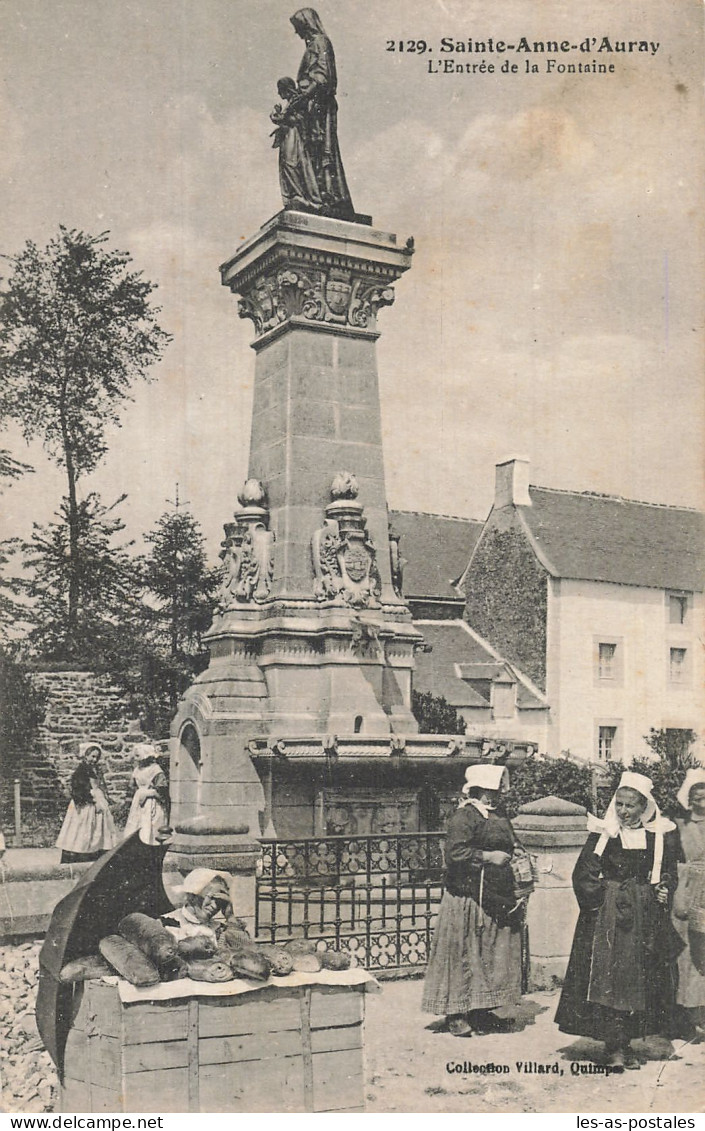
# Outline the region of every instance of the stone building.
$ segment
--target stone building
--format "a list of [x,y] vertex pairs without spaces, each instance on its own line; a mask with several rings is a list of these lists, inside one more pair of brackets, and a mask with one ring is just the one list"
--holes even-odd
[[703,664],[702,660],[704,516],[694,510],[633,501],[616,497],[530,486],[528,461],[516,459],[497,465],[495,502],[457,586],[466,594],[466,620],[510,665],[519,667],[550,703],[546,750],[555,755],[564,750],[591,760],[631,759],[649,752],[643,740],[650,728],[701,731],[703,716]]
[[399,539],[399,550],[403,565],[403,593],[409,605],[415,627],[422,633],[426,647],[416,653],[413,682],[414,690],[444,697],[463,717],[466,736],[503,743],[510,742],[545,751],[547,743],[549,707],[546,695],[515,663],[509,662],[463,618],[466,600],[458,584],[485,524],[469,519],[424,513],[391,511],[390,529]]

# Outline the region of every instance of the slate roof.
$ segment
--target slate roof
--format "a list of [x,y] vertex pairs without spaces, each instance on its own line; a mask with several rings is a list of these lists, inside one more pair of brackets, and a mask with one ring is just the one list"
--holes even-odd
[[485,523],[466,518],[410,511],[397,511],[391,510],[390,520],[394,529],[401,535],[400,554],[407,562],[404,572],[403,590],[406,597],[456,598],[460,596],[450,583],[458,580],[464,571]]
[[702,591],[705,579],[705,515],[695,510],[640,502],[615,497],[530,486],[531,505],[517,508],[525,520],[549,572],[558,577],[593,580],[665,589]]
[[[414,622],[427,644],[432,646],[432,652],[418,652],[415,657],[414,685],[416,690],[442,696],[455,708],[472,707],[489,708],[489,685],[494,677],[508,673],[516,676],[516,670],[497,658],[496,653],[470,630],[460,619],[444,621],[418,620]],[[546,703],[517,677],[517,704],[522,708],[546,708]]]

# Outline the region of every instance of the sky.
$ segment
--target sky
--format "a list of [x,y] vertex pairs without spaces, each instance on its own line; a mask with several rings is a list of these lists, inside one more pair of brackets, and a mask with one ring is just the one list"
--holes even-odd
[[[389,506],[483,518],[491,505],[496,462],[514,454],[530,459],[532,483],[688,506],[703,505],[703,184],[702,7],[698,0],[591,0],[586,5],[557,0],[324,0],[317,7],[337,55],[340,146],[354,204],[381,229],[416,238],[412,269],[396,284],[396,304],[380,313],[378,351]],[[295,5],[269,0],[0,0],[0,254],[16,254],[28,239],[44,245],[61,225],[110,234],[110,245],[129,251],[136,267],[157,283],[162,323],[174,338],[150,385],[136,387],[102,466],[80,485],[111,500],[126,491],[122,512],[133,536],[149,529],[178,492],[201,522],[214,555],[247,470],[254,359],[251,322],[238,319],[236,298],[220,285],[218,266],[281,207],[269,116],[279,76],[296,73],[303,48],[288,22]],[[558,61],[615,63],[614,75],[548,73],[542,55],[440,52],[441,39],[515,42],[537,40],[658,42],[657,52],[567,54]],[[48,521],[64,493],[63,475],[36,443],[28,449],[10,427],[0,442],[36,468],[1,498],[6,533],[28,535],[32,521]],[[429,73],[429,61],[493,62],[495,73]],[[433,49],[425,55],[386,47],[421,39]],[[507,58],[519,64],[516,74],[499,71]]]

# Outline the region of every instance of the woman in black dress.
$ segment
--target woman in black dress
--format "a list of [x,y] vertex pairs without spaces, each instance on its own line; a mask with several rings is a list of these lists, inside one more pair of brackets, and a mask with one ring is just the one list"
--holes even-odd
[[650,1034],[673,1036],[677,954],[682,945],[670,921],[670,907],[678,879],[679,839],[672,822],[662,817],[654,800],[649,777],[626,771],[602,821],[588,815],[589,836],[573,871],[573,886],[581,909],[556,1019],[560,1031],[604,1041],[606,1062],[614,1067],[639,1068],[630,1040]]

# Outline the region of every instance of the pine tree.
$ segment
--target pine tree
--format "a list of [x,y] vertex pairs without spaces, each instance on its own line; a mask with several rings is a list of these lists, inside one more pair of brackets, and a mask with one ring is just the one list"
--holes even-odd
[[145,540],[152,550],[139,560],[144,599],[143,610],[144,630],[140,651],[140,677],[132,686],[133,699],[148,729],[164,735],[182,693],[208,662],[208,651],[203,649],[202,638],[211,623],[221,571],[208,566],[204,538],[199,524],[190,512],[178,508],[162,515]]
[[60,599],[66,602],[65,637],[54,644],[68,656],[77,655],[83,578],[86,571],[81,559],[86,512],[77,492],[80,478],[94,470],[106,453],[108,428],[120,425],[120,409],[137,379],[149,380],[151,367],[160,359],[170,338],[157,323],[158,308],[150,302],[155,286],[129,267],[132,261],[127,253],[106,248],[107,232],[96,237],[63,227],[43,250],[30,241],[19,254],[9,258],[12,270],[0,297],[0,419],[17,419],[27,441],[39,437],[51,459],[66,470],[67,490],[61,521],[66,526],[67,540],[61,547],[67,585]]
[[[125,495],[106,507],[96,493],[90,493],[85,500],[78,501],[73,532],[69,501],[64,499],[54,521],[43,525],[34,523],[32,539],[15,545],[22,556],[23,574],[14,579],[14,593],[21,599],[24,618],[31,626],[23,645],[25,651],[43,659],[63,660],[71,658],[98,670],[107,670],[116,665],[115,657],[127,649],[136,623],[140,618],[140,573],[129,552],[133,543],[119,541],[126,525],[116,512]],[[71,652],[66,651],[69,638],[72,643]]]

